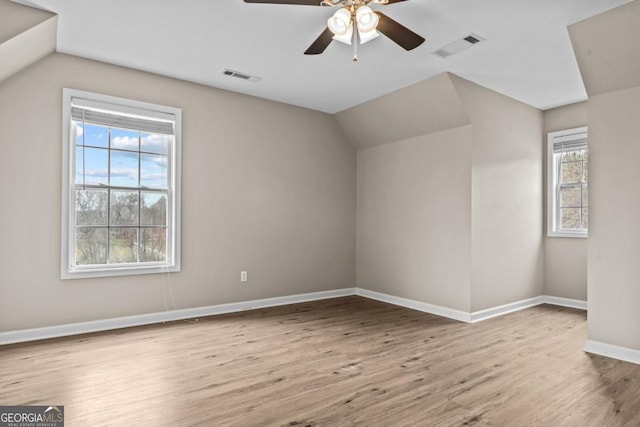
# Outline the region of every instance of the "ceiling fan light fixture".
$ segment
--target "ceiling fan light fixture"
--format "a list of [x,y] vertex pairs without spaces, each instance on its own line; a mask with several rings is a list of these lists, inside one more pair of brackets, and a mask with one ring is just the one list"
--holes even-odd
[[359,32],[362,33],[366,33],[371,32],[377,28],[379,17],[374,13],[372,9],[367,6],[362,6],[357,9],[356,14],[356,20]]
[[354,53],[353,59],[357,61],[357,45],[366,43],[376,38],[381,34],[387,37],[407,51],[413,50],[425,42],[424,38],[381,12],[372,10],[368,5],[373,4],[382,5],[403,2],[407,0],[243,0],[247,3],[257,3],[290,4],[316,6],[337,6],[337,10],[327,21],[327,26],[311,44],[303,54],[308,55],[317,55],[323,53],[333,40],[339,41],[352,46]]
[[374,30],[366,32],[360,31],[360,29],[358,29],[358,34],[360,42],[360,44],[363,44],[368,42],[376,38],[380,35],[378,31]]
[[327,25],[331,32],[336,36],[344,36],[350,31],[351,27],[351,14],[349,10],[345,8],[342,8],[336,11],[334,15],[328,19]]
[[353,26],[349,25],[345,33],[340,35],[336,34],[332,37],[332,39],[350,45],[352,44],[353,32]]

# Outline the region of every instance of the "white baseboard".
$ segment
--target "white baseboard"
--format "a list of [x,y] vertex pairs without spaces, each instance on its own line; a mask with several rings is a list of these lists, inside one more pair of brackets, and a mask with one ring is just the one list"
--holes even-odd
[[498,306],[470,313],[463,311],[440,306],[400,297],[360,288],[356,288],[356,294],[368,298],[424,312],[441,316],[468,323],[474,323],[542,304],[548,304],[581,309],[586,310],[587,305],[586,301],[575,300],[564,298],[543,295]]
[[306,302],[352,295],[356,295],[468,323],[472,323],[488,319],[544,303],[581,309],[586,309],[587,305],[586,301],[582,301],[550,296],[540,296],[470,313],[459,310],[418,301],[360,288],[345,288],[336,290],[316,292],[209,306],[184,309],[76,323],[47,327],[4,332],[0,332],[0,345],[89,333],[201,317]]
[[544,295],[539,296],[487,309],[474,312],[471,313],[471,322],[473,323],[513,312],[542,304],[547,304],[585,310],[587,309],[587,302],[585,301],[552,296]]
[[472,323],[478,322],[510,313],[531,307],[545,303],[544,296],[539,296],[510,303],[486,309],[473,312],[470,315]]
[[589,353],[612,358],[637,364],[640,364],[640,350],[623,347],[592,340],[587,340],[584,350]]
[[384,302],[440,316],[460,321],[469,323],[471,319],[470,313],[459,310],[449,308],[422,302],[373,291],[361,288],[356,288],[356,295],[362,296],[367,298]]
[[0,345],[16,343],[103,331],[115,329],[173,321],[256,309],[347,296],[356,294],[355,287],[335,290],[309,293],[224,304],[152,313],[115,318],[67,324],[55,326],[4,332],[0,332]]
[[542,297],[544,298],[544,303],[559,306],[584,310],[587,310],[587,301],[551,296],[546,295]]

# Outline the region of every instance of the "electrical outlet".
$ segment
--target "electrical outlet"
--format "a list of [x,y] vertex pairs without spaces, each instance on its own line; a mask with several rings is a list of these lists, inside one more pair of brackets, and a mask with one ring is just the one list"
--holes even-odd
[[248,280],[248,275],[247,271],[241,271],[240,274],[240,281],[243,282],[247,282]]

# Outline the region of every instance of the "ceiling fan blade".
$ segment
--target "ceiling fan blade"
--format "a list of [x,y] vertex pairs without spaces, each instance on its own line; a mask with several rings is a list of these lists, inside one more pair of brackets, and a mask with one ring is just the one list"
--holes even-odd
[[423,43],[425,39],[387,16],[380,12],[374,12],[378,15],[379,19],[377,30],[408,51],[417,47]]
[[277,4],[305,5],[320,6],[321,0],[244,0],[244,2],[249,3]]
[[306,55],[314,55],[323,53],[324,51],[333,40],[333,34],[327,27],[314,42],[310,46],[304,53]]
[[408,0],[388,0],[385,4],[390,4],[406,1]]

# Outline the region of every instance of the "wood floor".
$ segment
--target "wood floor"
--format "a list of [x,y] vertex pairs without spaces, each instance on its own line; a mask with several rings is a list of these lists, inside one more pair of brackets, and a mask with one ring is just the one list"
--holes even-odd
[[20,404],[65,405],[66,426],[132,425],[157,426],[512,426],[640,426],[640,366],[583,353],[586,332],[585,312],[550,306],[539,306],[475,324],[466,324],[354,296],[202,319],[197,322],[182,322],[0,347],[0,405]]

